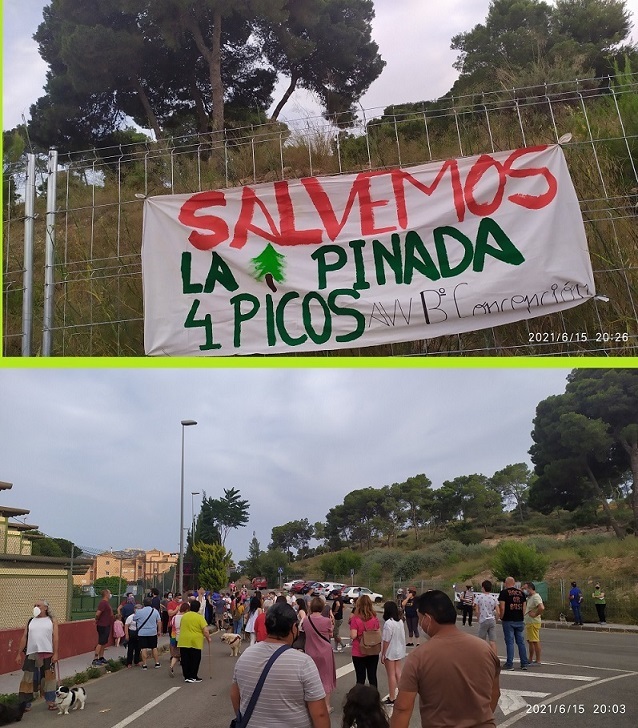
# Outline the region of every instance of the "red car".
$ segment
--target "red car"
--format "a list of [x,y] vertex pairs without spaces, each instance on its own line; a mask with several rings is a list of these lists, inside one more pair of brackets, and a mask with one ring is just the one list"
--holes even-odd
[[251,585],[254,590],[264,590],[268,587],[267,583],[267,579],[264,577],[256,577],[251,580]]

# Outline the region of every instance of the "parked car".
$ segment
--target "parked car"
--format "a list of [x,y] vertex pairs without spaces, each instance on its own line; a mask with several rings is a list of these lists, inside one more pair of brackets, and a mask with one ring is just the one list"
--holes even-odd
[[330,594],[340,593],[345,585],[341,583],[329,582],[324,582],[322,588],[319,589],[319,594],[325,598],[330,599],[335,598]]
[[323,586],[321,582],[313,581],[309,581],[301,588],[300,593],[305,594],[310,593],[317,590],[317,591]]
[[291,591],[294,593],[298,594],[302,593],[302,590],[305,586],[307,582],[306,582],[302,580],[295,582],[292,586]]
[[251,582],[252,589],[257,590],[263,590],[268,588],[266,577],[254,577]]
[[348,603],[362,595],[368,595],[373,602],[374,603],[380,603],[383,599],[383,595],[373,592],[368,588],[356,586],[350,586],[342,590],[342,597],[344,602]]
[[304,580],[298,579],[283,584],[283,588],[285,591],[289,591],[293,590],[294,586],[298,584],[305,584]]

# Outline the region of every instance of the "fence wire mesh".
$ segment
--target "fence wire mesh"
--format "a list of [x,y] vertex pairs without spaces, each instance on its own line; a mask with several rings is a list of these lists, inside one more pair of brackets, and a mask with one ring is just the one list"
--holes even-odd
[[[141,266],[142,202],[149,195],[187,193],[265,181],[389,168],[562,141],[584,219],[599,297],[567,312],[471,333],[372,348],[323,353],[342,356],[477,355],[636,355],[638,344],[638,74],[627,73],[615,78],[580,80],[379,109],[362,109],[359,119],[347,129],[320,117],[232,129],[213,135],[190,136],[80,152],[59,152],[54,216],[46,215],[46,159],[41,158],[34,215],[27,221],[18,188],[18,203],[9,195],[4,217],[4,356],[19,356],[26,335],[34,354],[42,353],[40,336],[51,336],[51,354],[59,356],[143,356],[143,322]],[[32,333],[25,331],[23,303],[25,267],[23,252],[25,224],[34,225]],[[47,219],[56,221],[52,261],[46,258]],[[52,302],[52,320],[45,320],[46,299]],[[18,173],[9,183],[20,186],[23,180]]]

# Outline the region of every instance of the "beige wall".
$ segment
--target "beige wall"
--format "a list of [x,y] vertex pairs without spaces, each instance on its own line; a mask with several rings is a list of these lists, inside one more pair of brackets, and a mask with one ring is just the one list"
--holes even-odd
[[53,568],[49,569],[41,566],[28,566],[22,567],[18,565],[4,566],[0,565],[0,629],[15,628],[25,625],[32,614],[34,602],[41,599],[48,601],[59,622],[66,621],[68,592],[67,571],[61,568]]

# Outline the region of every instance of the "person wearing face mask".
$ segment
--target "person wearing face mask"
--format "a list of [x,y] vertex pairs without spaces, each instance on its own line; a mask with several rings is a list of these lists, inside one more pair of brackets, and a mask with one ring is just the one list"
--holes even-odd
[[592,595],[599,619],[599,623],[602,625],[606,625],[606,603],[604,591],[601,588],[599,583],[595,583],[595,590]]
[[425,728],[442,728],[446,726],[462,726],[466,728],[492,728],[496,726],[494,714],[500,694],[499,682],[500,666],[499,659],[484,640],[463,632],[456,627],[456,609],[448,595],[439,590],[431,590],[419,596],[416,601],[420,626],[429,640],[408,656],[399,681],[399,692],[395,701],[390,728],[408,728],[417,694],[419,698],[421,725]]
[[55,676],[55,664],[58,659],[58,624],[46,600],[40,600],[34,603],[32,616],[29,620],[19,643],[16,662],[22,665],[23,673],[19,688],[19,702],[26,704],[25,710],[30,711],[34,693],[43,693],[49,710],[58,710],[55,702],[57,686]]

